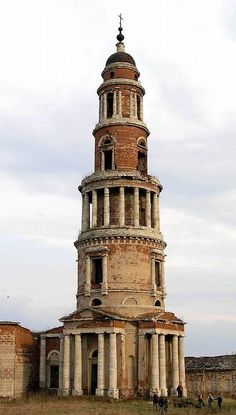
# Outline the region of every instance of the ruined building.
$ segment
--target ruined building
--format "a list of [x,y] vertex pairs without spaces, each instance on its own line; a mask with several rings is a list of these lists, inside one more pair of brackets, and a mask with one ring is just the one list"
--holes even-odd
[[[159,198],[162,188],[158,178],[148,175],[148,165],[147,160],[149,131],[144,121],[143,106],[144,89],[139,81],[140,74],[132,56],[125,51],[121,26],[118,35],[117,51],[108,58],[102,74],[103,81],[97,91],[99,99],[99,118],[94,130],[95,152],[94,173],[84,179],[79,187],[82,197],[82,228],[75,245],[78,252],[78,276],[77,309],[69,315],[60,319],[64,324],[63,333],[48,333],[41,337],[40,368],[40,387],[50,386],[50,370],[55,372],[58,364],[58,386],[62,393],[80,395],[89,393],[101,396],[106,395],[116,398],[122,396],[147,395],[157,389],[162,394],[174,393],[179,383],[185,387],[184,346],[184,323],[172,313],[165,311],[164,251],[166,244],[160,231]],[[57,350],[49,350],[47,344],[55,336],[59,337]],[[53,355],[54,364],[49,363]]]

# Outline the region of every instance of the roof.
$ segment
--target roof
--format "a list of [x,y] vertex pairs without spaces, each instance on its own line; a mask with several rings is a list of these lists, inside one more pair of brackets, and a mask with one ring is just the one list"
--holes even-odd
[[186,371],[215,371],[232,370],[236,369],[236,354],[230,355],[215,356],[209,357],[186,357],[185,359],[185,363]]
[[119,52],[114,53],[107,59],[106,64],[106,66],[113,63],[122,62],[129,63],[135,66],[136,66],[135,62],[133,58],[130,54],[129,54],[125,52],[121,51]]

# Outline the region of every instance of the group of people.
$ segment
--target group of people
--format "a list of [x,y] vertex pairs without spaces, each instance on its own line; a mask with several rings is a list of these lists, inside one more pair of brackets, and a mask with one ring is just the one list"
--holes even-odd
[[168,409],[168,401],[167,397],[159,396],[157,392],[157,390],[153,395],[153,404],[155,409],[160,411],[162,413],[166,412]]
[[[211,393],[210,392],[207,398],[207,401],[208,407],[212,407],[212,404],[214,400],[216,400],[218,405],[218,408],[221,409],[223,400],[222,401],[222,397],[220,395],[214,399]],[[198,406],[201,408],[205,406],[205,404],[203,400],[203,396],[201,393],[198,397]]]

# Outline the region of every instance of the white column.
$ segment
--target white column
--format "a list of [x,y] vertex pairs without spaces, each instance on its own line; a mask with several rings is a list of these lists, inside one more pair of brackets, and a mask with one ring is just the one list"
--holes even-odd
[[120,187],[119,200],[119,225],[122,226],[125,224],[125,191],[124,187]]
[[138,94],[134,93],[134,117],[137,118],[137,95]]
[[108,396],[111,397],[115,398],[119,398],[119,392],[117,388],[117,356],[116,337],[116,333],[110,333],[110,339],[109,368],[109,383]]
[[134,225],[135,227],[139,227],[139,188],[135,187],[134,190]]
[[180,383],[183,387],[183,395],[186,396],[187,396],[187,394],[185,382],[185,369],[184,350],[184,336],[179,336],[178,341],[179,359],[179,379]]
[[138,390],[139,396],[145,396],[145,390],[146,366],[146,362],[145,358],[146,354],[145,334],[140,334],[139,332],[138,337]]
[[177,391],[176,390],[179,384],[179,368],[178,349],[178,337],[177,335],[173,335],[172,338],[172,387],[171,389],[172,395],[176,395],[177,393]]
[[63,342],[63,337],[64,336],[60,335],[60,344],[59,361],[59,393],[61,394],[63,390]]
[[40,388],[45,389],[46,387],[46,337],[42,335],[40,337],[40,359],[39,378],[39,384]]
[[155,279],[155,260],[153,257],[151,260],[151,273],[152,289],[154,295],[155,295],[157,290],[157,287]]
[[96,395],[101,396],[105,395],[104,394],[104,335],[105,334],[101,333],[99,334],[98,335],[98,367],[97,380],[97,384]]
[[160,389],[161,395],[166,396],[167,396],[166,377],[166,361],[165,342],[165,336],[164,334],[160,334],[159,337],[159,364],[160,384]]
[[107,274],[107,267],[108,255],[104,255],[102,258],[102,270],[103,274],[102,289],[102,293],[103,295],[107,294],[108,287]]
[[122,115],[122,93],[120,90],[118,93],[118,113],[121,118]]
[[118,91],[114,90],[113,95],[113,116],[115,116],[117,112],[117,92]]
[[134,117],[133,116],[133,92],[130,92],[130,118]]
[[104,226],[105,226],[109,225],[110,221],[110,213],[109,192],[109,188],[104,188]]
[[166,292],[165,281],[165,275],[164,262],[165,264],[164,258],[160,263],[160,267],[161,281],[162,289],[165,295]]
[[86,231],[89,229],[90,225],[90,212],[89,199],[89,195],[87,191],[83,196],[83,202],[82,219],[82,231]]
[[150,190],[146,190],[146,225],[147,227],[151,227],[151,203]]
[[102,118],[102,95],[100,95],[99,98],[99,122],[101,122]]
[[92,193],[92,227],[96,227],[97,225],[97,190],[93,190]]
[[157,193],[154,193],[153,198],[153,212],[154,224],[154,228],[157,229],[158,229],[158,221],[159,223],[158,218],[158,198]]
[[70,335],[65,335],[64,338],[64,351],[63,370],[63,394],[65,395],[69,395],[70,389]]
[[152,352],[151,357],[152,355],[152,361],[151,359],[152,364],[151,369],[151,391],[153,395],[155,392],[159,392],[159,362],[158,343],[158,334],[156,333],[154,334],[152,334],[151,341],[152,349],[151,347]]
[[126,335],[122,333],[120,336],[120,361],[121,379],[121,394],[123,390],[124,392],[124,396],[127,389],[127,385],[126,370],[126,352],[125,339]]
[[105,92],[103,95],[103,116],[105,120],[107,117],[107,95]]
[[87,256],[86,259],[86,274],[85,291],[85,296],[90,296],[91,286],[91,260],[90,256]]
[[81,395],[83,394],[82,387],[82,356],[81,339],[81,335],[76,333],[75,338],[75,342],[74,361],[74,382],[73,395]]
[[140,97],[140,117],[143,122],[143,97]]

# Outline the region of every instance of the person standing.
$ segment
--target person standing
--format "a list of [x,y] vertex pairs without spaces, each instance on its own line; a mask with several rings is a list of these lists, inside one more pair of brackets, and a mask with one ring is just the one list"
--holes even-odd
[[203,399],[203,395],[201,394],[199,394],[198,399],[198,405],[200,408],[205,406]]
[[216,398],[214,399],[217,400],[218,406],[218,407],[221,411],[222,404],[222,400],[223,401],[221,396],[219,396]]
[[207,401],[208,401],[208,407],[212,407],[212,403],[214,400],[213,396],[209,393]]

